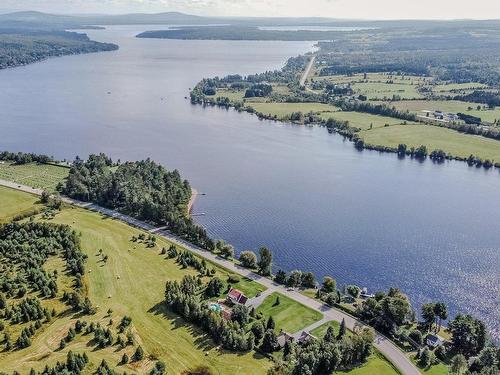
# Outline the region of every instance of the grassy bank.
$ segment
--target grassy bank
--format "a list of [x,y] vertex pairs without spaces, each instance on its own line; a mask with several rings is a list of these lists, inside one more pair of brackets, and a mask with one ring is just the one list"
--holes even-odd
[[500,161],[500,142],[485,137],[469,135],[457,132],[449,129],[426,125],[395,125],[371,130],[363,131],[359,133],[360,137],[364,139],[365,143],[372,145],[380,145],[397,148],[400,143],[406,144],[408,148],[422,145],[426,145],[429,152],[436,149],[440,149],[454,156],[458,156],[466,158],[472,154],[481,158]]

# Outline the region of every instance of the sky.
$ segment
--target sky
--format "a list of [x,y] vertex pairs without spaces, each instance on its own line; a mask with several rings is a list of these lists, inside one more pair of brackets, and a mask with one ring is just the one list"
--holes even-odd
[[0,0],[0,11],[35,10],[54,13],[108,13],[113,14],[139,12],[153,13],[157,12],[176,11],[199,15],[212,16],[273,16],[277,17],[316,16],[334,18],[369,19],[500,19],[500,0],[477,0],[473,2],[462,0]]

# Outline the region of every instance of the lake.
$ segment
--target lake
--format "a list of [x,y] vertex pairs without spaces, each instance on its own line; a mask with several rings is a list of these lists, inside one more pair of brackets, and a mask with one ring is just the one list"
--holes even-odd
[[198,222],[214,237],[227,239],[240,251],[266,245],[274,251],[274,269],[314,271],[318,276],[332,275],[340,285],[355,283],[372,291],[398,286],[408,294],[415,306],[433,300],[445,301],[453,314],[460,311],[474,314],[484,319],[496,336],[500,337],[500,178],[499,171],[467,167],[465,163],[451,162],[436,164],[366,150],[358,152],[350,142],[319,127],[310,127],[262,121],[246,113],[191,105],[185,96],[201,78],[234,73],[247,74],[280,68],[288,58],[313,49],[311,42],[190,41],[133,38],[137,33],[166,26],[114,26],[108,29],[88,32],[93,39],[120,44],[120,51],[58,58],[29,66],[0,71],[0,149],[38,152],[69,159],[95,152],[105,152],[116,158],[132,160],[149,157],[181,171],[204,196],[199,196],[194,208]]

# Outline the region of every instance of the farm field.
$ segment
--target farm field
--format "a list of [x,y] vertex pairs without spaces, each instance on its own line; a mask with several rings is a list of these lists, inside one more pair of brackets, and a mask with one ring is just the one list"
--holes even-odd
[[[500,119],[500,108],[490,109],[485,109],[477,110],[478,105],[482,107],[484,106],[482,104],[451,100],[436,101],[428,100],[413,100],[409,101],[402,101],[388,102],[384,103],[391,107],[395,107],[400,110],[413,112],[417,113],[423,110],[439,110],[445,112],[459,113],[459,112],[474,116],[480,117],[484,121],[493,122],[497,119]],[[469,106],[473,108],[472,110],[468,110]]]
[[[143,245],[129,241],[133,235],[138,235],[140,231],[125,224],[90,211],[71,207],[57,214],[53,222],[70,225],[81,233],[82,248],[88,256],[85,279],[90,299],[99,308],[96,315],[84,319],[101,322],[106,327],[110,318],[117,322],[125,315],[131,316],[136,342],[142,346],[148,356],[162,359],[166,363],[170,373],[180,373],[184,370],[203,364],[220,374],[245,373],[264,374],[270,365],[268,360],[253,352],[242,354],[216,350],[213,342],[204,333],[165,309],[162,304],[164,289],[166,280],[180,279],[187,274],[197,274],[193,269],[182,269],[175,262],[160,255],[160,248],[171,244],[159,238],[155,248],[147,248]],[[16,370],[27,374],[32,366],[41,370],[45,364],[53,364],[64,359],[69,349],[78,352],[86,350],[94,367],[89,366],[89,374],[93,372],[103,358],[113,366],[118,363],[124,351],[131,351],[131,347],[119,350],[114,347],[91,351],[87,345],[89,337],[80,335],[63,350],[57,350],[61,338],[65,336],[69,327],[74,325],[76,318],[73,314],[65,314],[54,319],[52,323],[35,336],[31,347],[13,352],[0,354],[0,369],[10,372]],[[139,363],[117,367],[121,371],[147,372],[154,363],[151,359]],[[235,286],[251,296],[259,289],[264,290],[257,284],[243,279]],[[14,191],[17,201],[27,205],[32,204],[33,197],[28,194]],[[226,270],[214,266],[217,276],[226,281],[228,274]],[[104,265],[98,253],[99,248],[110,258]],[[0,208],[0,215],[5,216],[8,211],[3,204]],[[107,316],[108,309],[112,309],[112,317]]]
[[404,84],[409,84],[420,85],[427,84],[433,81],[433,77],[427,77],[408,75],[398,75],[383,73],[367,73],[365,80],[363,73],[359,73],[352,75],[338,75],[322,76],[316,75],[310,78],[316,81],[326,81],[339,84],[344,83],[365,82],[367,81],[371,83],[386,83],[387,81],[391,81],[395,83]]
[[[262,304],[257,309],[257,311],[263,314],[266,320],[270,316],[272,316],[276,324],[276,330],[278,331],[282,329],[287,332],[294,333],[308,326],[322,318],[322,314],[303,305],[277,292],[274,292],[265,298]],[[275,305],[277,297],[279,297],[280,305]]]
[[267,115],[275,116],[279,118],[290,116],[294,112],[301,112],[305,114],[310,112],[321,113],[322,116],[327,114],[324,113],[329,113],[338,111],[339,110],[336,106],[320,103],[247,103],[247,105],[253,108],[257,112]]
[[36,188],[44,189],[53,192],[56,190],[56,185],[67,177],[69,172],[69,168],[46,164],[33,163],[17,165],[10,163],[0,164],[0,179],[11,181],[21,184]]
[[437,94],[445,92],[457,91],[466,90],[483,89],[488,88],[488,86],[484,84],[476,82],[471,82],[469,83],[455,83],[437,84],[439,85],[432,86],[432,91]]
[[375,128],[384,127],[386,124],[391,125],[403,124],[405,120],[398,119],[396,118],[357,112],[338,111],[334,113],[327,112],[319,114],[324,120],[328,120],[331,117],[335,119],[344,121],[348,121],[350,126],[358,128],[365,130],[369,129],[371,124]]
[[464,134],[449,129],[427,125],[395,125],[388,127],[384,127],[376,129],[363,131],[359,132],[360,137],[364,139],[365,143],[373,145],[382,145],[392,147],[397,147],[400,143],[404,143],[409,147],[417,147],[421,145],[426,145],[429,152],[436,149],[440,149],[455,156],[466,157],[472,154],[483,159],[488,159],[496,161],[500,161],[500,142],[492,139]]
[[409,83],[395,83],[373,82],[363,82],[359,83],[354,83],[351,85],[356,95],[365,95],[370,100],[389,98],[392,98],[395,94],[402,99],[409,99],[422,98],[423,96],[417,92],[417,86]]
[[0,212],[0,224],[11,221],[14,216],[33,210],[37,205],[38,200],[39,200],[37,196],[26,194],[21,194],[17,191],[6,187],[0,186],[0,195],[1,199]]

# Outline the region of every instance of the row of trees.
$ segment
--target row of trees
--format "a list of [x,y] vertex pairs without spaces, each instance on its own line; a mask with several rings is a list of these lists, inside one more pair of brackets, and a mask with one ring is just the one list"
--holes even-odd
[[10,161],[16,164],[25,164],[33,162],[43,163],[47,163],[54,162],[53,158],[46,155],[32,153],[28,153],[18,152],[16,153],[12,152],[4,151],[0,153],[0,160],[5,161]]

